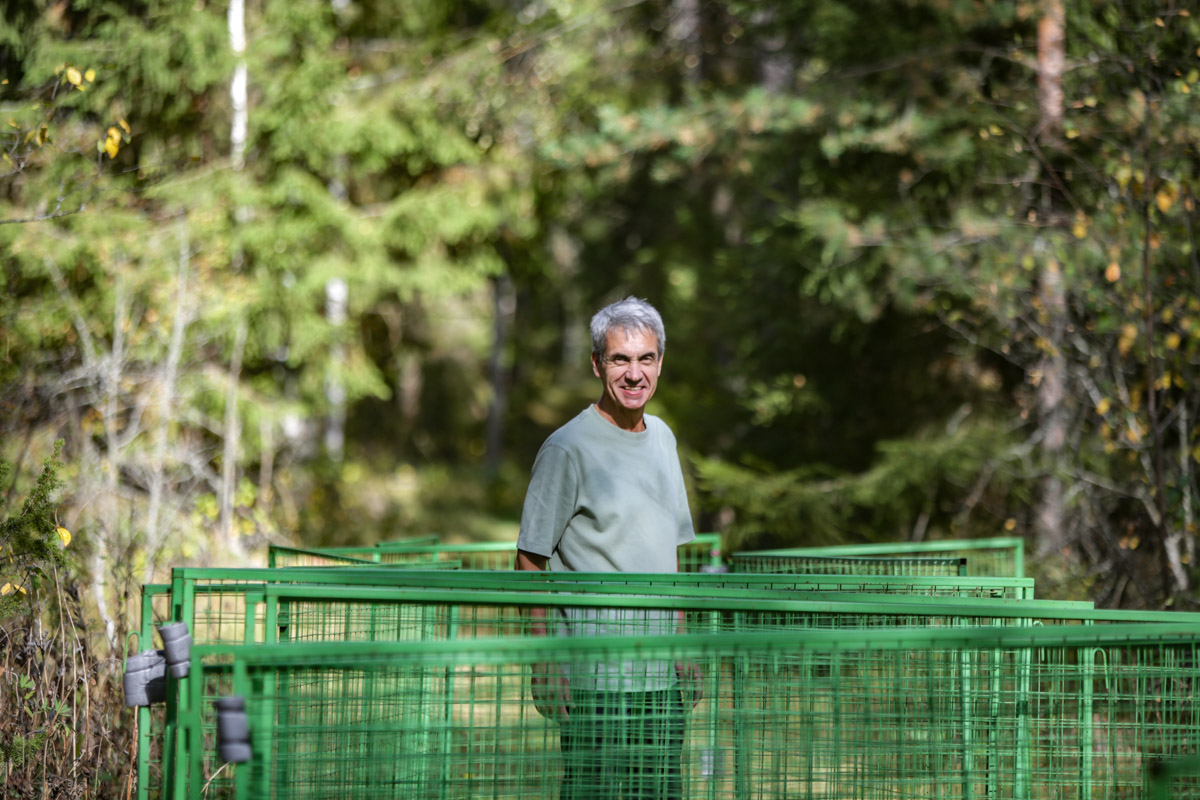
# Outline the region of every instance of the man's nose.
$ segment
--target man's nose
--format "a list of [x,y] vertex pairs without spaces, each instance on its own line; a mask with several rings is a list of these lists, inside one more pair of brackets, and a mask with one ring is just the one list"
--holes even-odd
[[642,366],[638,360],[632,360],[626,374],[627,379],[635,382],[641,379],[643,370]]

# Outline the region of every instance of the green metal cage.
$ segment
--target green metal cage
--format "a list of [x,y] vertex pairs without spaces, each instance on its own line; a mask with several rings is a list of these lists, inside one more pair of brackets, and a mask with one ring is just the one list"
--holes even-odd
[[[1149,788],[1152,764],[1194,754],[1200,726],[1192,689],[1200,677],[1200,628],[1189,624],[1091,627],[818,630],[797,634],[684,635],[648,640],[642,637],[530,638],[465,642],[330,644],[237,648],[224,668],[230,691],[246,698],[253,735],[253,760],[235,768],[227,788],[239,798],[558,797],[566,780],[577,786],[580,773],[628,783],[678,780],[681,796],[695,798],[1040,798],[1143,797]],[[644,703],[605,695],[676,693],[681,697],[645,731]],[[566,715],[553,712],[554,693],[532,687],[532,676],[570,675]],[[587,680],[615,669],[635,685],[597,689]],[[199,769],[188,773],[187,793],[196,797],[208,777]],[[655,738],[658,722],[683,729],[668,745]],[[581,766],[576,742],[580,736],[597,740]],[[198,651],[192,662],[197,669],[211,655]],[[698,688],[703,698],[689,710]]]
[[[633,597],[591,593],[582,584],[552,593],[400,589],[277,584],[261,588],[261,597],[266,609],[261,630],[271,633],[269,640],[293,643],[340,641],[415,642],[500,636],[528,638],[533,626],[531,609],[552,609],[584,615],[587,636],[634,632],[649,639],[684,631],[786,631],[795,634],[811,630],[895,626],[926,628],[960,625],[1027,625],[1035,623],[1085,623],[1164,619],[1177,620],[1191,619],[1200,630],[1200,618],[1177,614],[1139,615],[1128,612],[1096,611],[1087,604],[1054,601],[1015,602],[990,599],[827,595],[819,602],[748,596],[744,590],[732,590],[729,597],[709,589],[706,597]],[[204,695],[211,698],[220,691],[224,674],[219,661],[203,674]],[[594,623],[597,614],[603,624]]]
[[814,556],[842,558],[873,557],[959,557],[967,559],[967,574],[979,576],[1005,576],[1024,577],[1025,542],[1021,537],[993,537],[967,540],[940,540],[923,542],[875,543],[749,551],[733,555],[732,560],[742,556],[787,556],[791,557]]
[[823,574],[941,576],[967,576],[967,559],[960,557],[848,557],[838,556],[761,554],[751,552],[734,554],[731,559],[732,572],[739,573]]

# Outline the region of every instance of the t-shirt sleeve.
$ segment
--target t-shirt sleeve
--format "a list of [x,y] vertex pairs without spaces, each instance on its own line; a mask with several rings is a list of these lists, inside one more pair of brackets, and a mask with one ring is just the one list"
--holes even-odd
[[695,534],[684,480],[681,467],[676,460],[678,473],[677,480],[678,489],[677,512],[678,517],[677,546],[689,543],[695,539]]
[[546,444],[539,452],[535,460],[523,507],[517,547],[524,551],[548,557],[552,555],[575,511],[578,488],[578,478],[575,467],[567,451],[554,444]]

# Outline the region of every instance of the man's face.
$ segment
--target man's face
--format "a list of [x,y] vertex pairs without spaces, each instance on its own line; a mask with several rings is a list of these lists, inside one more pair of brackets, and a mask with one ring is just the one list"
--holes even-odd
[[605,351],[603,358],[592,357],[594,373],[602,380],[605,397],[617,407],[632,411],[641,410],[654,394],[661,369],[657,338],[652,332],[641,330],[630,331],[618,329],[608,332]]

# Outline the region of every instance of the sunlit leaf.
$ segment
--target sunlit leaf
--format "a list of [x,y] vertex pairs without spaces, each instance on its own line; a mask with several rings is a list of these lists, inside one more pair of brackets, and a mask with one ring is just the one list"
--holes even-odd
[[69,530],[61,526],[57,526],[56,531],[64,547],[70,544],[72,536]]
[[82,82],[82,76],[79,70],[74,67],[67,67],[66,74],[67,79],[72,85],[79,86]]
[[96,77],[96,73],[95,69],[89,68],[84,74],[84,78],[89,82],[94,82]]

